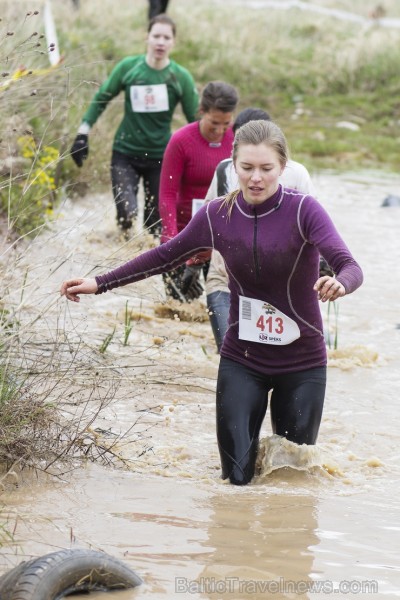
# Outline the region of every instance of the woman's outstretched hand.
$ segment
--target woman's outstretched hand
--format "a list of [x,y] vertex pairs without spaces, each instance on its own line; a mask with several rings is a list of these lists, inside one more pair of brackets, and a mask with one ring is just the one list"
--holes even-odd
[[69,280],[63,282],[61,286],[60,291],[61,296],[65,295],[67,299],[74,302],[80,302],[79,294],[93,294],[97,292],[98,286],[94,278],[78,278]]
[[328,301],[333,301],[345,295],[346,291],[344,287],[338,280],[333,277],[329,276],[323,276],[318,279],[314,285],[314,290],[318,292],[318,299],[324,302]]

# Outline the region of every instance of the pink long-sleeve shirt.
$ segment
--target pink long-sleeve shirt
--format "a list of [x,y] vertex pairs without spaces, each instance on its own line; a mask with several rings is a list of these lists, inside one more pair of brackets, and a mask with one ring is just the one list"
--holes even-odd
[[226,131],[220,144],[208,142],[200,133],[199,122],[194,122],[183,127],[173,134],[166,148],[162,165],[159,201],[159,210],[162,223],[162,241],[165,242],[174,237],[187,225],[192,216],[192,199],[204,199],[214,174],[215,169],[219,162],[231,155],[233,140],[233,133],[231,127]]

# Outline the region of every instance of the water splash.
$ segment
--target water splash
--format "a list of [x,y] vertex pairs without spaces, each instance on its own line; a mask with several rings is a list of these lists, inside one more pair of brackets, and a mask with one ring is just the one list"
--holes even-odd
[[258,454],[256,468],[259,477],[261,481],[277,469],[286,468],[290,468],[299,471],[311,471],[316,470],[323,471],[331,475],[342,475],[340,468],[317,446],[303,444],[299,445],[277,435],[274,435],[261,439]]

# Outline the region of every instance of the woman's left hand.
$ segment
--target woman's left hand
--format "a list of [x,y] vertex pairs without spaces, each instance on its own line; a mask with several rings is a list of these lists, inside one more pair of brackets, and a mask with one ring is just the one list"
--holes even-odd
[[318,299],[324,302],[328,301],[333,301],[345,295],[346,293],[344,286],[336,279],[333,277],[327,276],[323,276],[318,279],[314,285],[314,290],[318,292]]

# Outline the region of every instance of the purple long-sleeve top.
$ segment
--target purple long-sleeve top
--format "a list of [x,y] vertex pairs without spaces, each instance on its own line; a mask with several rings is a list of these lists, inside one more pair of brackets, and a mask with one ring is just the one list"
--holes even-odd
[[[256,205],[247,204],[240,192],[230,214],[221,197],[213,200],[200,209],[182,231],[170,241],[137,257],[107,274],[96,277],[99,293],[168,271],[183,263],[197,252],[206,248],[216,248],[224,258],[228,274],[231,299],[229,326],[221,351],[222,355],[265,374],[273,374],[300,371],[326,364],[326,349],[318,297],[313,287],[319,276],[319,254],[323,256],[336,274],[336,278],[345,288],[347,294],[357,289],[363,281],[362,271],[337,231],[325,209],[311,196],[279,186],[277,192],[263,203]],[[300,337],[290,344],[278,346],[239,339],[239,296],[257,299],[268,303],[296,322],[300,330]]]

